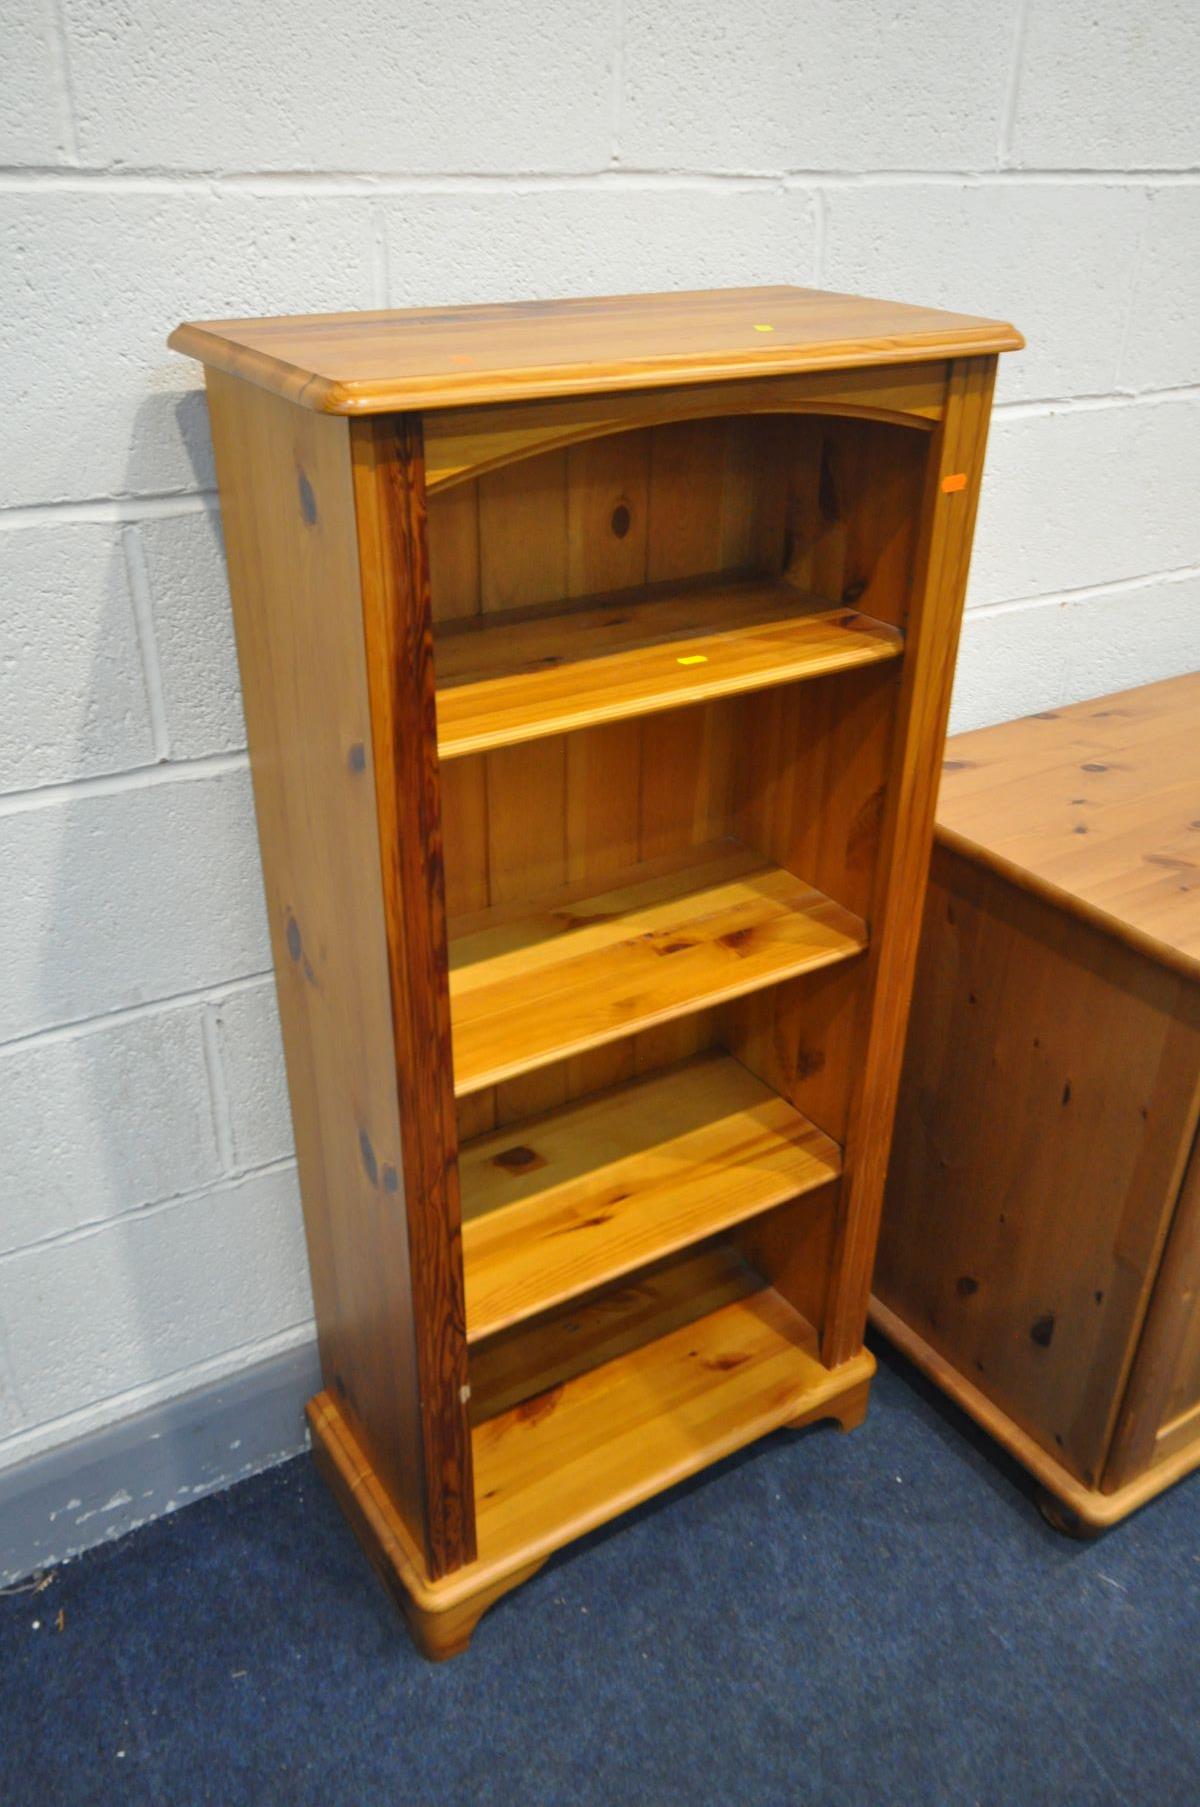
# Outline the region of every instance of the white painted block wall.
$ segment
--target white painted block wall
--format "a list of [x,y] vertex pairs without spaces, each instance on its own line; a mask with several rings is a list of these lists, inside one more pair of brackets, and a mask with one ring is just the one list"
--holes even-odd
[[845,288],[1012,317],[1031,344],[1003,366],[956,701],[956,726],[976,725],[1200,665],[1200,13],[1194,0],[725,0],[511,0],[288,8],[186,0],[0,0],[0,393],[0,1438],[0,1469],[311,1337],[310,1308],[204,405],[198,369],[164,351],[179,318],[777,281]]

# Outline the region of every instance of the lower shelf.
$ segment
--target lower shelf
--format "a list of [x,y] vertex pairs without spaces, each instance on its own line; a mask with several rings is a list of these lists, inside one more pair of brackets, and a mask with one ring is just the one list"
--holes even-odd
[[460,1148],[467,1336],[473,1342],[834,1180],[842,1168],[838,1145],[729,1055],[713,1053],[575,1101],[547,1114],[474,1139]]
[[[332,1396],[322,1393],[308,1408],[318,1459],[363,1543],[429,1655],[449,1655],[465,1646],[477,1617],[504,1591],[529,1576],[551,1552],[775,1429],[831,1416],[850,1426],[861,1418],[874,1361],[866,1350],[835,1371],[821,1366],[812,1327],[726,1247],[680,1260],[628,1292],[644,1294],[639,1333],[649,1338],[619,1352],[477,1423],[473,1435],[478,1556],[475,1562],[432,1584],[424,1578],[419,1557]],[[686,1318],[686,1300],[708,1305],[715,1295],[723,1301],[700,1317]],[[544,1351],[546,1379],[555,1373],[554,1358]]]

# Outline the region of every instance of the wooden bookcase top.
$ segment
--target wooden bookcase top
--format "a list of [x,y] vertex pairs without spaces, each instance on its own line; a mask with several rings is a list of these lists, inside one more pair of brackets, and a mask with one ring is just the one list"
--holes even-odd
[[504,304],[184,323],[169,338],[172,348],[320,412],[351,415],[484,404],[512,400],[979,355],[1021,349],[1023,337],[1006,322],[887,301],[785,286],[773,286]]
[[1055,900],[1178,968],[1200,977],[1200,891],[1194,887],[1200,840],[1200,675],[1194,673],[955,737],[947,746],[937,819],[939,840]]

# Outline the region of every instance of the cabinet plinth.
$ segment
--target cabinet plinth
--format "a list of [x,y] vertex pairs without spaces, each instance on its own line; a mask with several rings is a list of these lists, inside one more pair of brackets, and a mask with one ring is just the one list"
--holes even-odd
[[206,369],[324,1384],[309,1410],[318,1462],[427,1655],[460,1651],[482,1612],[566,1543],[770,1431],[829,1418],[850,1429],[864,1413],[872,1363],[861,1342],[996,357],[1021,341],[1006,324],[790,288],[183,326],[171,339]]

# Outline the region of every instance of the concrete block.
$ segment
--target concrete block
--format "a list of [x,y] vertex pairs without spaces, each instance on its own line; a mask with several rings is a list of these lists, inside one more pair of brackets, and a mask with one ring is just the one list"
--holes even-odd
[[993,421],[968,594],[968,606],[1092,587],[1200,563],[1200,517],[1195,508],[1196,469],[1200,466],[1200,403],[1171,402],[1081,409],[1044,415],[1000,414]]
[[950,732],[959,732],[1193,671],[1200,665],[1200,577],[1142,585],[1130,590],[967,616],[959,655]]
[[214,477],[200,366],[166,350],[167,333],[181,320],[375,306],[370,203],[335,194],[309,200],[289,193],[111,191],[98,188],[87,192],[52,190],[0,193],[0,359],[11,374],[6,391],[6,431],[0,439],[0,490],[9,505],[212,487]]
[[245,746],[245,727],[219,514],[216,508],[199,513],[144,521],[136,529],[144,550],[152,600],[152,612],[171,756],[178,760],[237,750]]
[[115,10],[106,0],[67,0],[67,19],[82,154],[91,162],[204,170],[566,171],[604,167],[611,145],[612,9],[582,0],[493,0],[488,6],[366,6],[333,24],[327,8],[305,3],[287,13],[218,0],[201,7],[160,0]]
[[0,817],[0,870],[12,877],[0,889],[0,945],[8,951],[0,967],[0,1041],[119,1008],[167,997],[269,968],[270,958],[248,772],[236,770],[184,780],[161,780],[133,788],[42,804]]
[[238,1167],[249,1169],[294,1155],[293,1134],[274,981],[267,982],[227,996],[215,1007],[218,1040],[228,1096],[235,1156]]
[[0,1308],[14,1380],[30,1419],[45,1423],[242,1346],[250,1353],[263,1340],[309,1321],[312,1309],[295,1172],[284,1170],[235,1182],[197,1198],[119,1219],[71,1240],[15,1254],[0,1262]]
[[728,187],[708,191],[667,185],[658,188],[524,189],[485,194],[414,194],[388,201],[386,211],[393,304],[400,306],[431,301],[460,302],[812,280],[814,235],[811,199],[804,193]]
[[1149,198],[1144,234],[1133,255],[1134,275],[1127,334],[1117,377],[1122,387],[1143,389],[1193,385],[1200,382],[1200,329],[1197,324],[1197,299],[1200,295],[1200,187],[1173,186],[1157,190]]
[[1031,4],[1028,9],[1012,139],[1012,161],[1019,167],[1123,170],[1191,168],[1200,162],[1200,122],[1195,99],[1200,82],[1200,15],[1193,0],[1156,0],[1153,6],[1130,5],[1128,0],[1092,0],[1089,5]]
[[221,1174],[203,1046],[200,1007],[190,1006],[90,1027],[68,1037],[24,1044],[0,1053],[0,1199],[0,1255],[126,1211],[213,1184]]
[[725,8],[711,0],[626,0],[622,104],[618,132],[620,162],[627,167],[784,171],[994,169],[1008,79],[1014,0],[970,0],[949,9],[926,0],[846,5],[834,0],[771,0],[751,8]]
[[0,58],[0,165],[54,165],[64,160],[67,148],[64,140],[65,108],[51,42],[52,14],[48,7],[29,5],[5,8],[3,54]]
[[823,285],[837,290],[885,294],[913,302],[1011,319],[1027,336],[1026,350],[1001,358],[996,400],[1045,399],[1102,393],[1112,388],[1126,323],[1132,279],[1132,254],[1145,212],[1145,194],[1129,186],[917,184],[834,188],[827,190]]
[[120,530],[106,525],[73,524],[0,531],[0,791],[14,791],[154,763],[155,748]]

